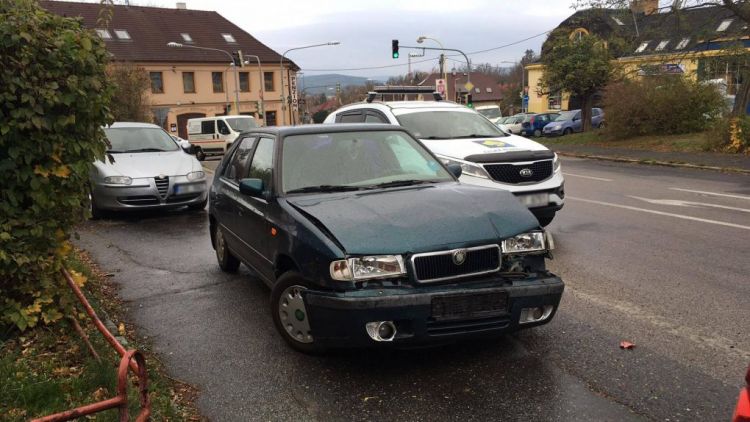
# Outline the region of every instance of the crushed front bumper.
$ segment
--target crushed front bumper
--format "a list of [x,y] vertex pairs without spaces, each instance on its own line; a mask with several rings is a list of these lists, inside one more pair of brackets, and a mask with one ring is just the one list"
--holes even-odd
[[[306,291],[304,298],[314,338],[321,345],[332,347],[356,347],[382,345],[405,346],[447,342],[464,338],[497,336],[506,333],[547,323],[554,317],[564,289],[563,280],[553,275],[529,280],[510,281],[498,286],[498,281],[463,286],[454,284],[446,286],[373,288],[344,292]],[[365,327],[367,322],[392,321],[397,331],[392,342],[377,342],[368,335]],[[551,313],[543,321],[519,324],[522,309],[548,306],[552,307]],[[472,307],[472,302],[487,302],[486,297],[499,298],[500,303],[488,312],[476,312],[476,308],[469,314],[461,315],[460,310]],[[446,317],[444,312],[446,300],[455,302],[454,311],[460,311]]]

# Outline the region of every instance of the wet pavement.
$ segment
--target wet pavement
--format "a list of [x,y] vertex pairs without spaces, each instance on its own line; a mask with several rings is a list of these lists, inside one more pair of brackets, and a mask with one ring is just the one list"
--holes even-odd
[[[173,377],[195,384],[200,389],[199,408],[211,420],[418,420],[728,420],[750,356],[750,328],[739,317],[748,311],[750,262],[745,258],[750,242],[750,215],[739,209],[750,208],[750,177],[569,159],[563,162],[569,198],[564,211],[550,227],[559,247],[550,266],[568,283],[560,310],[551,324],[493,340],[468,342],[428,349],[335,351],[324,356],[308,356],[290,350],[276,333],[270,315],[269,290],[245,267],[232,276],[219,271],[209,240],[207,213],[181,211],[120,216],[83,225],[79,245],[87,249],[105,270],[112,272],[140,334],[148,336]],[[681,209],[632,199],[631,190],[640,192],[640,197],[675,197],[710,203],[715,207]],[[693,198],[673,187],[735,196]],[[638,344],[634,350],[620,350],[617,344],[625,338]],[[738,227],[681,218],[672,215],[730,224]]]

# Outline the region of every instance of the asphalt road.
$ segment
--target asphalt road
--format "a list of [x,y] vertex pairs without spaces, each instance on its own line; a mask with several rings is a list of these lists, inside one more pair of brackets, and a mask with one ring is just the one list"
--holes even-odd
[[[79,243],[107,270],[113,272],[140,332],[148,336],[173,376],[194,384],[201,390],[199,408],[210,420],[437,420],[671,420],[719,421],[730,417],[750,356],[750,177],[691,170],[568,159],[563,162],[568,197],[565,208],[550,227],[558,246],[550,266],[567,284],[560,311],[550,324],[492,341],[471,342],[431,349],[390,351],[341,351],[320,357],[305,356],[289,349],[275,332],[269,310],[269,290],[244,267],[235,276],[220,273],[209,241],[206,212],[181,212],[123,216],[84,225]],[[621,339],[637,344],[631,351],[618,348]]]

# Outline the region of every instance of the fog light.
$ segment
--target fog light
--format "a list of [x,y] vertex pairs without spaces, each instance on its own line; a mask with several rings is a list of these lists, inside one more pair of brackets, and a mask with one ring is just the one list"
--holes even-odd
[[366,330],[368,334],[373,340],[381,342],[388,342],[393,341],[397,332],[396,328],[392,321],[378,321],[374,322],[370,322],[366,324]]
[[525,324],[539,322],[543,321],[549,318],[554,308],[552,305],[545,305],[542,307],[526,308],[522,308],[519,319],[519,324]]

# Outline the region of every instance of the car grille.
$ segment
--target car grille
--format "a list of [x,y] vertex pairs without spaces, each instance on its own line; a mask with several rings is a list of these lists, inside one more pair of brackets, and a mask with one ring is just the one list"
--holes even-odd
[[144,196],[137,196],[117,197],[117,201],[125,205],[141,206],[148,205],[152,205],[159,204],[159,199],[155,196],[149,195]]
[[160,196],[163,198],[167,195],[169,188],[169,177],[166,176],[162,178],[155,178],[155,184]]
[[[487,164],[483,166],[494,180],[504,183],[517,184],[531,182],[539,182],[548,179],[553,174],[553,165],[552,160],[546,160],[523,164]],[[532,174],[524,175],[520,174],[525,170],[529,170]]]
[[473,333],[490,331],[504,329],[510,325],[510,318],[505,315],[497,317],[467,320],[428,321],[426,325],[427,334],[434,337]]
[[415,279],[422,282],[446,280],[447,279],[465,277],[498,271],[500,266],[500,250],[498,245],[489,245],[473,248],[464,249],[465,259],[463,263],[459,264],[455,263],[453,257],[455,252],[460,250],[443,251],[435,253],[417,254],[412,257],[412,262],[415,273]]

